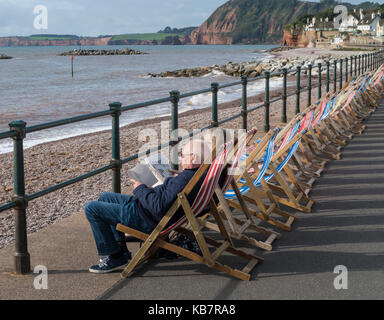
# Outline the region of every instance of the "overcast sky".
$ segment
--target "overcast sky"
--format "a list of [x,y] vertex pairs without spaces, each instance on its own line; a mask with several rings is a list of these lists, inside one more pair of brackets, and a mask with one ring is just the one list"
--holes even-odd
[[[27,35],[39,33],[72,34],[87,36],[96,36],[106,34],[141,33],[148,33],[155,32],[167,26],[176,27],[200,26],[218,6],[223,4],[228,0],[107,0],[0,0],[0,36]],[[44,5],[48,12],[48,30],[36,30],[33,25],[37,14],[34,14],[34,8],[38,5]],[[350,2],[355,4],[363,2],[358,0],[351,0]],[[383,4],[384,0],[376,1]]]

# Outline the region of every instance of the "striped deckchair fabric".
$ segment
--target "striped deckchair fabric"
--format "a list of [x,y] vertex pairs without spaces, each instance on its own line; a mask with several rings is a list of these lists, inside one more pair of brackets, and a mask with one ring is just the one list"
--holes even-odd
[[[224,145],[211,164],[202,164],[188,184],[180,194],[171,207],[150,235],[138,231],[121,224],[117,225],[117,230],[127,233],[144,241],[141,247],[136,253],[128,265],[122,273],[122,277],[126,277],[132,273],[136,267],[145,261],[151,256],[160,248],[173,252],[186,258],[223,272],[227,273],[242,280],[249,280],[252,269],[259,263],[263,261],[263,259],[235,248],[229,233],[224,224],[218,212],[213,196],[218,184],[220,176],[230,160],[230,156],[232,152],[237,150],[237,141],[233,141]],[[166,236],[172,231],[182,233],[197,241],[203,255],[196,254],[196,253],[166,241]],[[197,216],[208,206],[219,228],[220,240],[213,239],[205,235],[204,229]],[[241,270],[233,269],[226,265],[218,262],[218,258],[225,252],[246,260],[248,260],[248,264]],[[188,200],[187,196],[195,186],[203,177],[203,181],[197,195],[192,204]],[[181,206],[186,214],[176,222],[170,226],[166,225]],[[190,229],[183,227],[188,222]],[[210,247],[217,248],[212,253]]]
[[[240,174],[234,177],[234,182],[231,189],[226,191],[224,197],[227,201],[230,207],[247,212],[259,219],[273,226],[279,227],[284,230],[290,230],[292,224],[295,219],[294,216],[280,209],[278,204],[273,195],[267,183],[267,181],[273,178],[273,174],[266,178],[264,178],[274,153],[275,145],[275,140],[280,130],[279,127],[267,133],[262,140],[258,143],[256,148],[247,156],[247,161],[245,170]],[[268,199],[271,202],[268,204],[264,204],[262,198]],[[256,206],[256,210],[248,206]],[[281,221],[282,217],[286,221]]]
[[[255,223],[254,218],[247,206],[243,197],[246,187],[242,186],[240,191],[235,182],[235,176],[239,176],[239,172],[234,170],[240,160],[250,158],[244,154],[246,147],[249,143],[256,132],[256,131],[252,132],[249,132],[247,137],[239,148],[235,156],[226,179],[222,187],[217,187],[215,192],[218,199],[220,199],[220,205],[218,206],[218,210],[223,220],[228,226],[228,230],[230,230],[230,236],[236,239],[244,241],[261,249],[269,251],[272,250],[272,244],[274,240],[280,238],[281,235],[275,231],[260,227]],[[218,225],[206,219],[210,216],[207,214],[200,219],[202,225],[214,231],[219,231]],[[229,199],[237,199],[239,204],[239,213],[235,217],[227,201]],[[266,240],[258,240],[245,234],[244,233],[249,230],[256,232]],[[241,172],[248,171],[249,167],[244,167]],[[226,192],[225,192],[231,184],[232,188]]]

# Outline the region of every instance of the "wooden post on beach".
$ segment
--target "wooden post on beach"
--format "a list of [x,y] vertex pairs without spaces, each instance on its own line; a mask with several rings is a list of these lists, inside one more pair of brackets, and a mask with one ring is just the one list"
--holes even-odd
[[23,121],[12,121],[9,125],[11,131],[17,132],[13,139],[14,149],[13,153],[14,159],[13,163],[14,179],[14,195],[13,199],[17,204],[15,208],[15,242],[14,265],[14,270],[16,274],[26,274],[31,272],[30,267],[30,256],[27,249],[27,236],[26,213],[28,202],[25,192],[24,162],[23,149],[23,140],[26,135],[26,123]]
[[283,74],[283,84],[282,103],[281,123],[286,123],[287,121],[287,68],[283,68],[282,70]]
[[171,165],[172,169],[177,170],[178,170],[178,144],[179,140],[178,131],[178,105],[180,98],[180,92],[175,90],[170,92],[171,101],[172,107],[171,114],[171,135],[170,139],[171,144],[170,145],[171,149],[170,151]]
[[270,74],[269,70],[264,72],[265,76],[265,100],[264,104],[265,108],[264,119],[264,131],[267,132],[270,130],[269,114],[270,102]]
[[248,80],[247,76],[243,76],[241,77],[242,87],[242,108],[241,112],[242,116],[242,128],[245,130],[247,130],[247,89],[247,84]]
[[295,112],[296,114],[300,113],[300,86],[301,78],[300,80],[301,72],[301,66],[297,66],[296,81],[296,107]]
[[112,191],[115,193],[121,193],[121,171],[122,165],[120,157],[120,135],[119,122],[119,118],[121,114],[121,106],[122,106],[120,102],[114,102],[109,105],[111,111],[112,121],[112,157],[111,164],[113,165],[112,172]]
[[71,55],[71,64],[72,78],[74,77],[73,63],[74,57],[75,56]]

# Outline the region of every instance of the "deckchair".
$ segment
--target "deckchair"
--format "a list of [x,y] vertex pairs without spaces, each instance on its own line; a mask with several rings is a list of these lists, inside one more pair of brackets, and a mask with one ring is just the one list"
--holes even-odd
[[[287,164],[295,153],[301,142],[302,137],[307,131],[305,128],[302,132],[297,132],[291,140],[272,157],[269,167],[271,173],[263,179],[268,182],[268,186],[275,192],[274,197],[279,203],[299,210],[303,212],[310,212],[311,208],[314,203],[314,200],[308,197],[307,192],[300,181],[299,182],[295,175]],[[281,174],[283,170],[287,176],[287,179]],[[287,180],[288,177],[289,183]]]
[[352,100],[356,93],[356,88],[352,85],[346,93],[346,100],[342,102],[342,105],[337,109],[333,111],[333,115],[336,120],[344,129],[346,132],[347,130],[352,134],[362,134],[366,127],[357,117],[351,107],[350,104]]
[[[258,226],[254,220],[253,211],[249,209],[243,197],[244,189],[240,190],[235,183],[235,171],[241,159],[247,158],[249,164],[250,158],[244,154],[246,147],[250,142],[256,133],[255,128],[247,133],[247,139],[239,139],[243,142],[235,155],[223,186],[215,188],[215,194],[220,201],[220,204],[218,210],[223,220],[227,222],[228,226],[227,229],[230,230],[230,236],[233,238],[244,241],[257,247],[264,250],[271,251],[273,241],[281,237],[280,233]],[[238,206],[235,207],[244,215],[245,219],[239,214],[235,217],[226,199],[225,192],[231,184],[232,188],[231,200],[235,198],[238,202]],[[207,228],[215,231],[219,231],[218,225],[207,220],[210,214],[206,214],[201,218],[199,218],[201,224]],[[245,232],[250,230],[266,236],[266,240],[262,241],[245,234]],[[249,165],[241,170],[244,172],[249,170]]]
[[[295,134],[293,138],[275,153],[268,164],[268,172],[260,181],[261,188],[256,190],[260,196],[271,201],[271,204],[281,204],[286,205],[304,212],[310,212],[310,208],[315,202],[307,196],[303,187],[297,179],[292,171],[288,168],[287,164],[295,153],[300,143],[300,140],[305,131]],[[246,200],[255,203],[260,209],[260,205],[253,199],[243,196]],[[287,182],[282,173],[283,169],[291,181]],[[295,191],[290,188],[289,183],[293,184]],[[287,218],[292,221],[293,216],[292,215]],[[274,206],[270,206],[270,210],[274,210]],[[252,185],[252,179],[248,184]],[[289,224],[290,220],[286,222]]]
[[[232,189],[225,190],[224,197],[230,206],[236,209],[245,211],[252,215],[269,224],[280,228],[289,231],[295,218],[293,215],[281,210],[268,185],[263,179],[268,168],[274,151],[274,145],[276,137],[280,129],[271,130],[258,142],[256,147],[246,157],[246,164],[245,169],[241,173],[234,176],[232,183]],[[263,203],[262,198],[268,198],[270,203],[268,205]],[[249,207],[249,204],[256,206],[257,210]],[[286,221],[281,221],[282,217]]]
[[[156,252],[157,249],[162,248],[207,266],[226,273],[242,280],[249,280],[252,269],[259,263],[263,261],[262,258],[249,254],[234,247],[232,240],[219,215],[213,196],[221,174],[228,161],[227,156],[235,147],[233,140],[232,143],[225,144],[214,160],[211,165],[207,163],[202,164],[191,180],[177,198],[168,211],[158,224],[151,234],[146,234],[132,228],[118,224],[116,228],[122,232],[127,233],[144,241],[141,247],[134,256],[122,273],[122,277],[126,277],[132,273],[136,267],[145,261]],[[197,217],[208,206],[220,230],[221,241],[209,237],[205,235]],[[170,243],[166,241],[166,236],[172,231],[180,232],[191,238],[196,240],[201,250],[202,256],[191,251]],[[218,258],[225,252],[230,253],[237,258],[241,257],[248,261],[247,265],[241,270],[234,269],[218,261]],[[204,176],[205,176],[198,193],[192,204],[188,199],[188,195]],[[168,225],[171,219],[180,207],[186,213],[181,218],[171,225]],[[189,223],[191,230],[186,229],[181,226],[187,222]],[[217,249],[211,253],[210,246]]]

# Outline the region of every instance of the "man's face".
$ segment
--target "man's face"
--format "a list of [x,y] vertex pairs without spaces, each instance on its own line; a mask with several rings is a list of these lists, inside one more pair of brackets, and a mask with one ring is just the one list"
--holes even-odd
[[186,169],[192,169],[198,166],[198,165],[195,164],[196,160],[196,156],[192,151],[192,146],[191,144],[187,144],[183,149],[180,156],[180,163],[183,170]]

